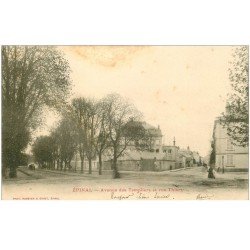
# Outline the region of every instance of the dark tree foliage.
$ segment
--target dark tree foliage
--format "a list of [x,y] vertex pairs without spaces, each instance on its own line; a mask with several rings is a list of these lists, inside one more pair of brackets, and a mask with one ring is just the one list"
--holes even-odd
[[57,144],[59,149],[60,167],[61,171],[64,163],[64,170],[68,169],[66,168],[71,169],[71,162],[77,150],[77,140],[78,136],[76,132],[76,128],[74,122],[68,117],[63,117],[63,118],[60,122],[59,126],[56,128],[55,133],[57,137]]
[[26,148],[30,140],[30,132],[34,129],[41,123],[41,114],[44,106],[60,108],[65,101],[70,89],[70,71],[68,63],[63,57],[61,53],[54,47],[46,46],[2,46],[2,143],[3,168],[10,167],[10,177],[16,177],[16,168],[19,164],[18,160],[22,151]]
[[28,164],[29,155],[24,153],[21,153],[20,155],[19,162],[20,166],[27,166]]
[[34,156],[36,161],[39,165],[39,167],[43,168],[45,167],[49,167],[49,166],[53,161],[53,154],[52,156],[53,148],[53,141],[52,137],[48,136],[41,136],[37,138],[32,148],[32,152]]
[[222,121],[224,125],[227,129],[228,135],[232,138],[233,144],[245,147],[249,145],[249,138],[248,134],[249,130],[249,118],[248,97],[249,93],[248,78],[249,71],[248,58],[248,47],[246,46],[236,47],[233,54],[233,60],[229,69],[229,79],[230,79],[233,92],[230,95],[227,101],[226,111],[223,115]]

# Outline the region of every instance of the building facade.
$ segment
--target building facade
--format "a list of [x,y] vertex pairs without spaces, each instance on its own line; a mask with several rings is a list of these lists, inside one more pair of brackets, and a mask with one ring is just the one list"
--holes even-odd
[[231,138],[229,137],[227,133],[227,129],[223,127],[220,118],[215,119],[213,135],[215,152],[215,164],[216,168],[218,168],[228,170],[233,170],[248,169],[249,162],[248,147],[244,147],[233,145]]
[[142,122],[142,125],[144,128],[148,133],[148,142],[150,150],[154,152],[161,152],[162,150],[162,139],[163,137],[162,132],[159,125],[157,126],[159,127],[155,127],[145,122]]

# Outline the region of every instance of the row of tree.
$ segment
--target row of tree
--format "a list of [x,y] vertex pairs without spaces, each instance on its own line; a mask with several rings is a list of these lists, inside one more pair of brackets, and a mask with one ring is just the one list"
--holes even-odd
[[2,46],[2,112],[2,176],[6,175],[6,169],[10,168],[9,175],[11,178],[16,177],[16,167],[21,164],[23,152],[31,140],[31,133],[42,123],[42,114],[45,107],[60,109],[67,99],[70,93],[71,84],[70,77],[70,69],[67,61],[62,54],[56,47],[46,46]]
[[90,175],[92,172],[92,162],[94,158],[98,158],[99,166],[99,174],[102,174],[102,159],[104,152],[109,155],[112,160],[113,177],[118,179],[119,175],[117,167],[117,160],[124,152],[130,144],[138,148],[144,148],[148,143],[150,137],[140,121],[142,114],[135,108],[133,104],[117,94],[110,94],[100,100],[86,98],[77,98],[72,100],[71,104],[67,106],[63,112],[61,121],[57,127],[53,130],[49,136],[44,136],[37,138],[32,150],[37,161],[42,166],[53,168],[57,167],[58,170],[72,169],[70,162],[77,153],[80,157],[81,167],[81,172],[83,172],[83,166],[85,159],[88,161]]
[[137,138],[148,135],[147,140],[140,144],[141,147],[148,148],[150,144],[151,137],[146,132],[138,121],[141,116],[134,106],[123,98],[117,95],[109,95],[98,101],[93,99],[81,98],[74,99],[70,105],[67,104],[71,91],[70,67],[62,52],[54,46],[2,46],[2,157],[2,176],[5,177],[6,173],[5,169],[9,169],[9,177],[12,178],[16,177],[16,168],[23,163],[23,158],[24,152],[28,145],[31,141],[32,133],[43,121],[44,112],[45,108],[53,109],[61,113],[63,118],[57,128],[48,136],[38,138],[33,148],[34,153],[41,164],[46,164],[52,167],[57,162],[59,166],[70,167],[70,162],[74,154],[78,151],[81,158],[82,166],[85,156],[89,162],[89,172],[91,173],[93,157],[98,156],[101,167],[103,152],[108,148],[113,156],[113,166],[116,177],[118,174],[116,164],[118,157],[120,157],[128,145],[133,140],[138,142]]

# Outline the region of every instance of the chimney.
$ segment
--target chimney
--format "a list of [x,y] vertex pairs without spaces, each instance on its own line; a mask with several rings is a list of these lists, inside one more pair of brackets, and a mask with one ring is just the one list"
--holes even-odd
[[158,124],[158,130],[160,130],[160,126]]
[[176,143],[175,138],[174,136],[173,145],[175,146]]
[[188,146],[187,145],[187,150],[190,151],[190,147]]

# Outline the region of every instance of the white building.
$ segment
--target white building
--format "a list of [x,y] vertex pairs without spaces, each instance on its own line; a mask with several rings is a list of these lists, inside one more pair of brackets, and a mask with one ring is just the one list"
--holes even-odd
[[249,164],[248,159],[248,147],[246,147],[236,146],[232,144],[232,140],[230,138],[227,134],[227,129],[222,127],[224,126],[221,123],[220,118],[215,119],[213,135],[215,146],[215,165],[218,169],[219,166],[222,170],[223,168],[228,169],[247,169]]

